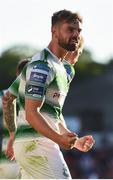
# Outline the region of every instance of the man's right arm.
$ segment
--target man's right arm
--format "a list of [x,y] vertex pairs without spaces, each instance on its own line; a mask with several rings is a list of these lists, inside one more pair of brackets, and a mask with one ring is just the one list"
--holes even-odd
[[26,98],[25,101],[26,120],[27,120],[34,129],[41,134],[50,139],[61,146],[65,149],[71,149],[72,143],[73,145],[76,139],[76,135],[75,134],[71,132],[67,132],[63,134],[59,134],[58,132],[53,129],[43,116],[40,112],[39,110],[42,104],[42,101],[30,99]]

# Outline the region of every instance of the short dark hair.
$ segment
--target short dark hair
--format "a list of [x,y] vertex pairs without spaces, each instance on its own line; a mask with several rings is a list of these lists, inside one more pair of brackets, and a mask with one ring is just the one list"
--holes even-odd
[[59,11],[54,13],[52,17],[52,26],[54,26],[56,24],[64,21],[69,22],[78,21],[82,23],[83,21],[83,20],[79,13],[75,12],[77,13],[70,12],[72,11],[67,10],[63,9],[65,10],[61,10]]

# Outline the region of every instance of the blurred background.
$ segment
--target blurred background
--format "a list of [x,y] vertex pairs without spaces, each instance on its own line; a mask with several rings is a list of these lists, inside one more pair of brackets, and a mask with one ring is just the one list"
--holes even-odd
[[[70,90],[66,100],[63,112],[66,121],[69,128],[80,135],[91,134],[94,136],[96,142],[94,148],[87,153],[81,153],[76,150],[66,151],[62,150],[66,161],[68,165],[73,178],[74,179],[101,179],[99,178],[109,179],[113,179],[113,49],[113,23],[112,19],[113,15],[113,0],[56,0],[58,1],[48,0],[0,0],[0,78],[0,96],[2,96],[3,90],[7,89],[16,77],[16,67],[18,62],[23,58],[30,57],[37,52],[46,47],[51,39],[51,17],[54,12],[64,9],[67,9],[73,11],[78,11],[83,17],[83,31],[82,33],[85,40],[85,45],[84,50],[75,67],[76,74],[74,80],[72,81]],[[7,134],[3,127],[2,114],[2,104],[0,98],[0,143],[2,142],[2,152],[5,149]],[[1,140],[3,136],[3,142]]]

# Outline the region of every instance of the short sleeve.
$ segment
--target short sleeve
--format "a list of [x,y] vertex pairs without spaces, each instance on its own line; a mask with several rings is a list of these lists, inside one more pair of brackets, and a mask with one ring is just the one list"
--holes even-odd
[[46,89],[48,86],[52,81],[54,77],[54,73],[52,69],[47,62],[44,62],[39,60],[35,62],[28,65],[30,66],[27,67],[26,76],[26,81],[25,96],[28,98],[38,100],[43,100],[45,96],[46,90]]

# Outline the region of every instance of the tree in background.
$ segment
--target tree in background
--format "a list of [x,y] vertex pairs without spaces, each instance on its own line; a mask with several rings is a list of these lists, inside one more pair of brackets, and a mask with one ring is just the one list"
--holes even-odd
[[90,51],[84,49],[84,50],[77,63],[75,67],[77,76],[77,81],[81,81],[86,79],[91,78],[97,75],[99,75],[105,72],[106,69],[108,64],[104,64],[96,63],[93,59]]
[[16,67],[19,61],[24,58],[32,56],[37,50],[26,46],[17,46],[13,47],[3,52],[0,58],[0,90],[5,89],[7,89],[11,83],[15,78],[16,76],[15,77],[16,71]]

